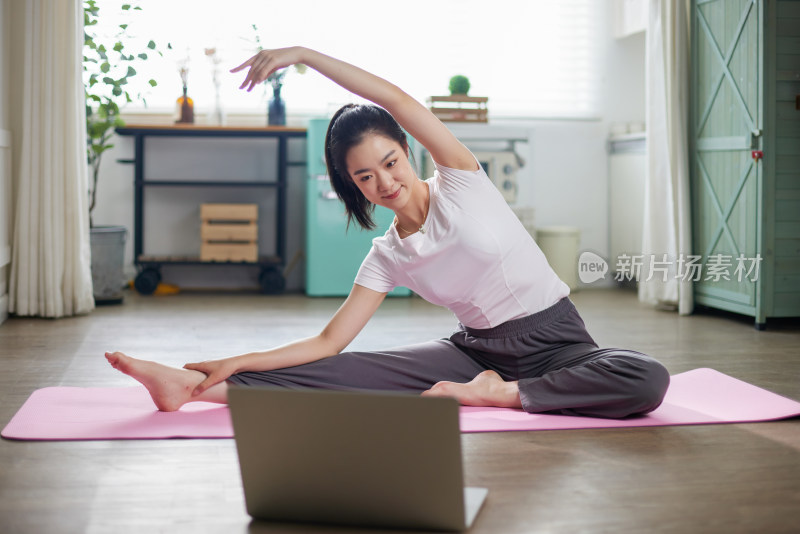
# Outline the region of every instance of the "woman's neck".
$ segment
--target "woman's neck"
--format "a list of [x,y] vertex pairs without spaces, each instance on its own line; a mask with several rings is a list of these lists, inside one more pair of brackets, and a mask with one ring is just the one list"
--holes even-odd
[[401,209],[395,211],[395,225],[400,236],[403,237],[420,231],[424,231],[424,224],[426,221],[430,204],[430,194],[428,186],[424,181],[417,180],[408,203]]

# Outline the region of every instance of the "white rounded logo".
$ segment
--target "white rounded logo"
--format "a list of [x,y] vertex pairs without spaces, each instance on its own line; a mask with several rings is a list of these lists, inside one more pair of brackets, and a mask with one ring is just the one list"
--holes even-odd
[[609,269],[608,264],[605,259],[592,252],[586,251],[580,254],[578,265],[578,272],[581,282],[588,284],[604,278]]

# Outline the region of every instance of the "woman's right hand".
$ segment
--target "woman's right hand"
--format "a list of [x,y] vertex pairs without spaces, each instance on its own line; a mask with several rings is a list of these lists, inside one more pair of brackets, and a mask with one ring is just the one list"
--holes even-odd
[[249,93],[255,86],[264,81],[273,73],[278,70],[302,62],[302,50],[299,46],[286,48],[267,50],[262,50],[237,67],[236,67],[229,72],[235,73],[249,67],[247,75],[239,89],[247,88]]
[[199,384],[195,388],[192,393],[192,397],[199,395],[211,387],[225,380],[237,372],[236,364],[230,358],[225,359],[205,361],[197,363],[188,363],[184,365],[184,369],[198,371],[205,374],[206,378]]

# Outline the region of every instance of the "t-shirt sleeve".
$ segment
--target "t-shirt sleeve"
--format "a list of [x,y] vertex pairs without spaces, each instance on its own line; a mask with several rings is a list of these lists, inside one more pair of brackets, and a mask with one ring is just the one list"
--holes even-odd
[[387,293],[394,289],[396,285],[391,274],[391,271],[387,264],[388,263],[377,250],[375,246],[373,246],[363,261],[355,278],[355,283],[372,290],[379,292]]
[[451,192],[464,191],[471,188],[482,185],[491,184],[491,181],[485,171],[476,158],[475,160],[478,166],[477,170],[471,171],[449,168],[434,162],[435,169],[439,176],[440,187]]

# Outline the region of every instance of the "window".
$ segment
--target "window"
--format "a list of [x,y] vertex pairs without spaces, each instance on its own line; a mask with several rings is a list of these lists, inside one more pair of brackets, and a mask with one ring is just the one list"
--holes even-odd
[[[388,2],[369,0],[290,0],[280,1],[231,0],[205,3],[189,0],[139,0],[142,11],[131,13],[130,29],[141,46],[153,38],[165,52],[164,58],[151,58],[139,68],[138,82],[144,90],[149,77],[158,80],[159,86],[147,92],[149,108],[162,111],[173,108],[182,88],[176,64],[189,56],[189,92],[199,113],[213,108],[212,62],[204,55],[204,48],[217,48],[220,59],[221,102],[226,112],[264,111],[268,95],[258,88],[249,94],[237,89],[245,75],[227,72],[255,52],[254,22],[265,48],[302,44],[355,64],[392,81],[423,103],[431,95],[447,94],[449,78],[457,73],[470,77],[472,95],[489,97],[489,112],[494,116],[549,117],[594,117],[599,115],[602,16],[605,3],[594,0],[411,0]],[[330,113],[340,105],[358,99],[310,69],[305,75],[290,71],[285,80],[283,95],[290,113]],[[112,32],[120,22],[115,11],[123,0],[101,0],[101,24]],[[165,50],[168,41],[173,50]]]

